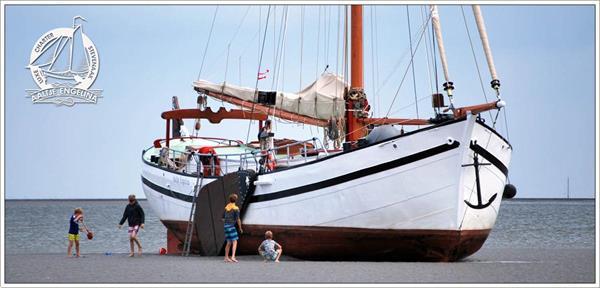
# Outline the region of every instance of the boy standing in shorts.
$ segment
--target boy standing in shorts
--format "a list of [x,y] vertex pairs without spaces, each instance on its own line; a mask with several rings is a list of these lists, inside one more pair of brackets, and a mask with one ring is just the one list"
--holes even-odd
[[[236,252],[238,236],[236,225],[236,223],[239,227],[240,233],[243,233],[240,217],[240,210],[238,206],[236,206],[236,202],[238,198],[236,194],[231,194],[229,197],[229,202],[226,206],[224,210],[223,216],[224,226],[224,231],[226,243],[225,250],[225,255],[224,262],[238,262],[235,256]],[[230,247],[233,254],[229,257]]]
[[129,202],[124,211],[123,216],[119,223],[118,228],[120,229],[127,218],[129,228],[128,229],[129,238],[130,244],[130,251],[129,257],[134,257],[134,242],[138,247],[138,256],[142,256],[142,247],[140,242],[138,238],[139,228],[144,229],[145,214],[142,208],[137,201],[135,195],[131,194],[128,198]]
[[72,256],[72,249],[74,243],[75,245],[76,253],[76,257],[80,257],[79,231],[83,229],[79,227],[79,223],[83,221],[83,208],[75,208],[74,213],[70,218],[70,226],[68,236],[69,243],[68,246],[68,252],[67,256],[70,257]]

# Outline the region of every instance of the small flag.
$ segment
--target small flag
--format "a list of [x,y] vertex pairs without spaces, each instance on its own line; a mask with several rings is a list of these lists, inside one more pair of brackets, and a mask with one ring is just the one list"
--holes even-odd
[[259,72],[258,75],[258,80],[266,79],[270,70],[268,69],[267,68],[265,72]]

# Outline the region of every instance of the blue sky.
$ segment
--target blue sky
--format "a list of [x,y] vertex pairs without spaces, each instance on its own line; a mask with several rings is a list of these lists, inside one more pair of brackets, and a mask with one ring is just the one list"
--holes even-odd
[[[191,85],[198,76],[215,6],[26,6],[8,5],[5,11],[4,111],[5,135],[5,198],[123,198],[132,193],[143,196],[140,182],[141,150],[152,145],[154,139],[163,137],[164,125],[159,113],[170,108],[170,97],[177,94],[183,107],[194,107],[196,95]],[[570,176],[572,197],[594,197],[595,121],[595,56],[594,35],[594,6],[486,6],[482,7],[500,81],[502,97],[507,103],[508,136],[514,148],[509,178],[519,188],[518,197],[565,197],[567,180]],[[73,107],[32,104],[24,90],[37,88],[26,67],[34,43],[43,33],[54,28],[70,26],[75,15],[86,17],[85,32],[94,41],[100,56],[100,73],[92,89],[103,89],[103,96],[96,105],[77,105]],[[364,12],[365,88],[376,114],[387,111],[408,63],[409,48],[406,5],[366,6]],[[303,44],[301,45],[301,6],[290,6],[283,67],[278,88],[294,92],[308,84],[329,64],[329,71],[340,71],[337,36],[339,6],[305,6]],[[226,76],[228,82],[253,87],[258,64],[258,40],[259,18],[263,30],[268,6],[220,6],[201,78],[221,83]],[[440,14],[457,107],[484,102],[460,6],[439,6]],[[416,85],[420,116],[426,118],[433,116],[427,95],[431,94],[425,49],[427,41],[423,40],[415,55]],[[284,6],[272,7],[262,67],[271,69],[271,78],[260,82],[260,89],[273,88],[275,37],[281,26]],[[245,139],[248,123],[225,120],[221,125],[203,124],[202,135]],[[394,117],[415,117],[412,77],[410,71],[392,109]],[[489,83],[490,79],[470,7],[465,5],[464,10],[488,98],[493,96]],[[321,130],[294,124],[276,123],[278,136],[302,139]],[[416,36],[421,25],[423,7],[409,6],[412,34]],[[496,129],[505,136],[507,132],[502,115]],[[440,86],[443,82],[441,68],[438,73]],[[371,36],[371,26],[378,32]],[[376,81],[379,93],[372,88]],[[211,102],[216,109],[220,102]],[[371,14],[377,19],[371,24]]]

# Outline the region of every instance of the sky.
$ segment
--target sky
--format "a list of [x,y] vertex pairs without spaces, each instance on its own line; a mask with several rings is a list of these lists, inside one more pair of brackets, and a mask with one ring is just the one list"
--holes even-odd
[[[3,111],[5,150],[5,199],[84,198],[123,198],[132,193],[144,198],[140,179],[142,150],[151,146],[154,139],[164,138],[164,121],[160,117],[161,111],[170,110],[171,96],[178,95],[182,107],[195,107],[196,96],[191,83],[198,78],[254,87],[259,63],[259,39],[266,39],[260,71],[270,70],[268,79],[259,81],[259,89],[276,89],[294,92],[311,83],[329,65],[328,72],[343,73],[340,15],[344,12],[339,6],[283,6],[272,7],[264,6],[221,6],[217,9],[213,34],[209,37],[216,6],[97,6],[45,5],[40,6],[6,5],[4,18]],[[595,106],[595,7],[590,5],[566,6],[483,5],[482,9],[496,66],[501,83],[501,97],[507,102],[506,119],[501,113],[495,128],[510,141],[514,149],[509,169],[510,182],[517,186],[519,198],[566,198],[568,177],[572,197],[595,197]],[[431,47],[431,28],[421,34],[426,6],[408,6],[414,57],[414,83],[409,65],[410,55],[407,10],[405,5],[364,6],[364,34],[365,90],[376,116],[404,117],[416,117],[415,89],[420,118],[434,117],[429,96],[436,88],[435,76],[427,47]],[[83,104],[67,107],[50,104],[33,104],[25,90],[37,88],[26,66],[35,41],[50,29],[71,26],[73,17],[79,15],[85,17],[84,30],[97,47],[100,59],[99,75],[91,89],[102,89],[103,97],[95,104]],[[470,6],[460,6],[439,6],[440,17],[451,79],[455,84],[455,105],[460,106],[479,104],[495,97],[489,85],[490,77]],[[225,120],[219,125],[203,124],[201,135],[246,140],[248,122]],[[317,128],[275,121],[277,137],[304,139],[323,133]],[[276,50],[284,51],[280,68],[275,65]],[[437,87],[444,82],[438,58]],[[478,63],[484,90],[479,79],[473,53]],[[474,45],[469,44],[465,20]],[[282,30],[287,9],[286,34]],[[214,108],[221,106],[221,102],[211,101]],[[494,121],[486,114],[488,125]],[[264,34],[268,14],[269,24]]]

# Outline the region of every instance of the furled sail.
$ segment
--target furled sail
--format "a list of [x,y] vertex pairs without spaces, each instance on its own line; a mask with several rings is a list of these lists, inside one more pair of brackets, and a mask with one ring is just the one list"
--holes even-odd
[[270,106],[276,109],[299,115],[322,120],[328,120],[334,118],[343,118],[345,110],[345,102],[343,98],[346,85],[342,79],[336,75],[330,73],[326,73],[304,89],[296,93],[284,92],[279,91],[274,92],[275,98],[271,105],[259,101],[262,91],[257,94],[255,89],[246,87],[241,87],[227,83],[218,84],[203,80],[195,81],[193,84],[197,91],[211,92],[208,95],[214,98],[230,102],[226,96],[233,97],[243,101],[254,102],[261,105]]

